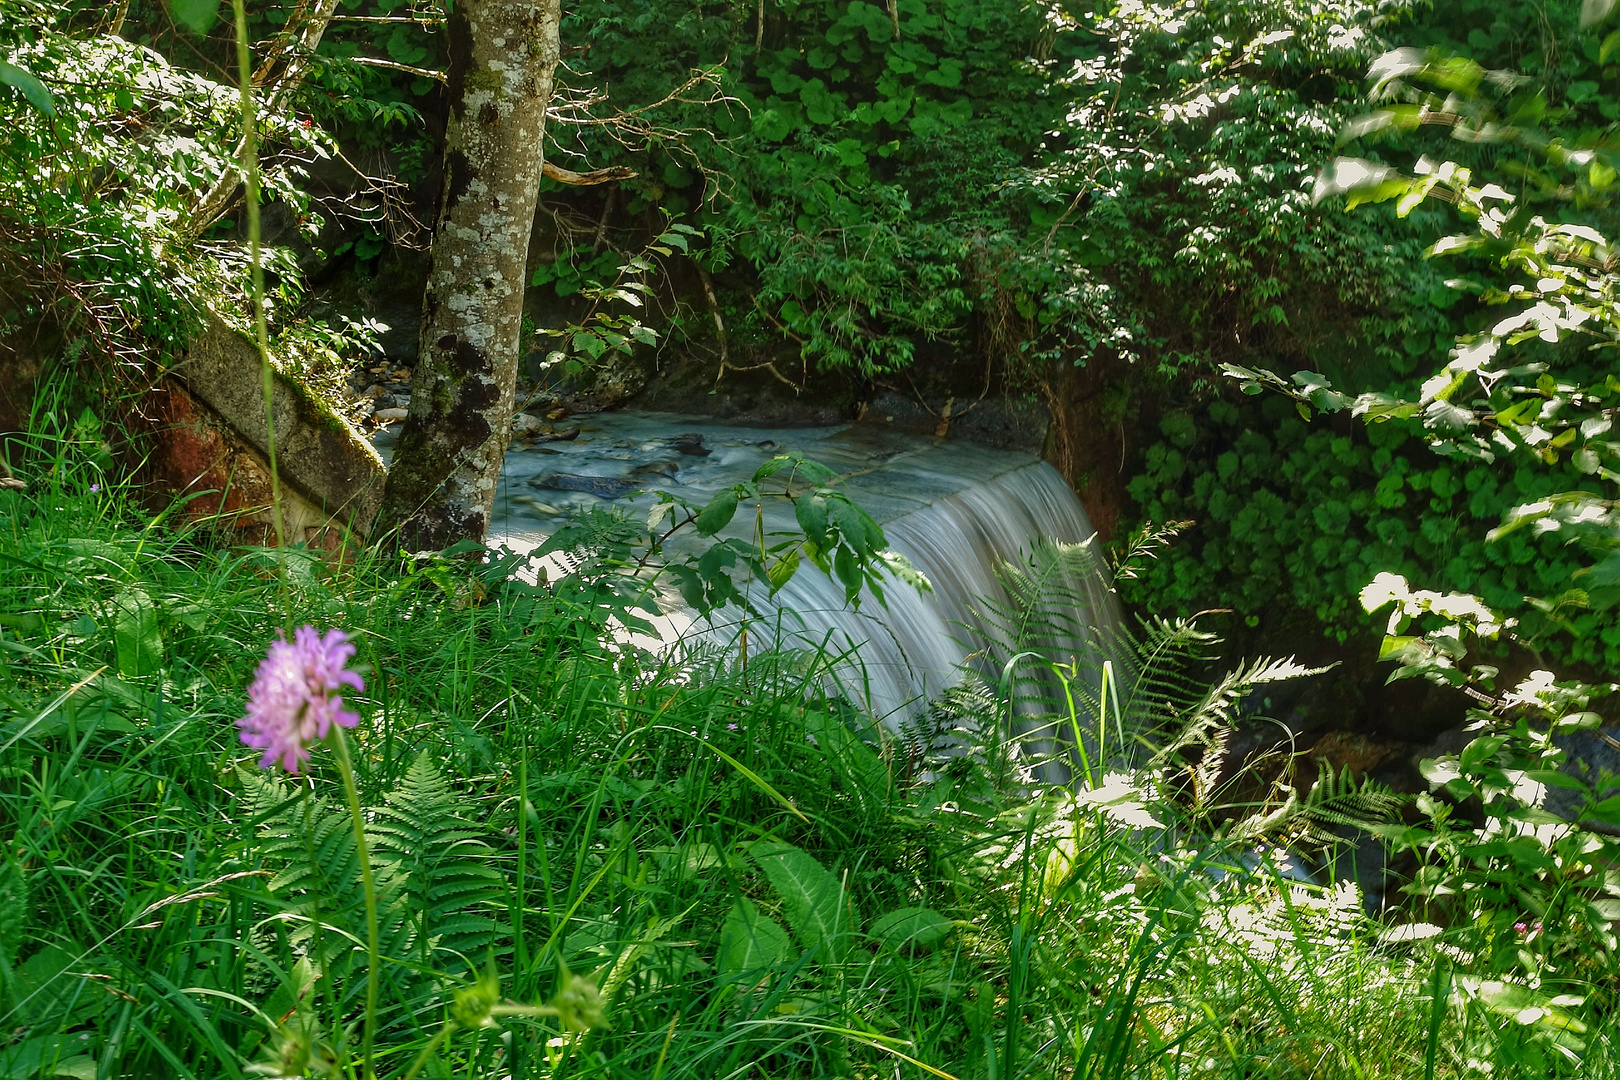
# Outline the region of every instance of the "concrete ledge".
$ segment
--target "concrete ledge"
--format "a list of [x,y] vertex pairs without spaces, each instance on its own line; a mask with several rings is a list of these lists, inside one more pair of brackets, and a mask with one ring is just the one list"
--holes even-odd
[[[270,492],[268,461],[269,440],[258,350],[253,343],[210,312],[206,326],[171,372],[150,394],[144,408],[154,446],[148,466],[153,478],[178,491],[214,491],[195,502],[196,513],[238,514],[243,526],[269,527]],[[380,504],[387,470],[373,448],[353,427],[292,381],[277,374],[272,396],[278,466],[288,540],[302,539],[322,548],[334,545],[333,526],[367,536]]]

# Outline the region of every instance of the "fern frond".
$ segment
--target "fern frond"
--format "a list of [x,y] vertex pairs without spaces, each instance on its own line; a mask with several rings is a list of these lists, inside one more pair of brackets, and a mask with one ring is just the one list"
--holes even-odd
[[412,927],[413,949],[424,963],[431,963],[436,950],[476,957],[495,942],[501,933],[493,904],[503,894],[504,878],[488,864],[493,852],[484,839],[488,832],[459,816],[458,799],[425,752],[414,761],[395,789],[385,796],[384,805],[375,809],[368,832],[380,861],[387,867]]
[[1256,686],[1324,673],[1332,667],[1307,667],[1291,657],[1284,659],[1261,658],[1240,666],[1207,686],[1200,697],[1179,714],[1172,711],[1166,718],[1173,736],[1161,746],[1157,759],[1160,763],[1190,747],[1208,747],[1213,732],[1220,727],[1230,725],[1236,707],[1241,698]]
[[[355,943],[365,940],[364,895],[352,821],[346,809],[306,792],[300,797],[284,783],[255,772],[242,774],[256,816],[263,819],[259,836],[259,851],[268,868],[276,869],[268,888],[295,917],[290,939],[309,948],[311,961],[335,980],[357,988],[363,980],[340,978],[353,970],[352,965],[364,962],[364,950]],[[401,956],[410,939],[394,876],[383,870],[375,875],[379,913],[379,944],[384,955]]]

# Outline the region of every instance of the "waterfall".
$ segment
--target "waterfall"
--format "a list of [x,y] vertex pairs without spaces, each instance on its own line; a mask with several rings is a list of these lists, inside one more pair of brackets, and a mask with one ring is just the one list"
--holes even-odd
[[[895,721],[915,712],[955,682],[969,650],[972,631],[986,631],[982,600],[1003,596],[995,571],[1000,562],[1024,559],[1040,539],[1080,544],[1094,535],[1079,501],[1050,464],[1029,461],[882,523],[891,547],[905,556],[932,582],[932,593],[921,593],[897,583],[885,591],[886,609],[868,596],[857,611],[845,606],[842,585],[810,567],[802,568],[771,603],[787,613],[778,619],[784,643],[815,647],[825,643],[860,659],[842,666],[842,673],[875,716]],[[1114,627],[1119,621],[1118,604],[1100,572],[1069,586],[1084,594],[1091,608],[1078,620],[1089,626]],[[1077,658],[1095,646],[1090,638],[1068,642],[1064,654]]]
[[[795,450],[839,472],[839,486],[883,527],[889,543],[931,581],[932,593],[920,593],[895,580],[885,590],[886,606],[865,595],[858,609],[845,606],[843,587],[806,561],[778,595],[767,599],[761,582],[746,590],[764,617],[743,619],[734,607],[714,614],[713,620],[695,625],[678,614],[659,622],[667,640],[696,638],[740,652],[739,632],[746,626],[751,650],[767,644],[828,649],[849,659],[833,668],[844,693],[893,727],[924,710],[928,702],[957,681],[975,632],[985,631],[981,598],[1002,596],[995,569],[1001,562],[1023,560],[1041,540],[1080,545],[1094,533],[1076,496],[1054,469],[1036,457],[959,442],[899,435],[871,424],[799,429],[743,428],[697,418],[646,413],[612,413],[581,420],[580,435],[528,448],[516,443],[507,458],[490,538],[519,549],[533,548],[579,508],[617,504],[641,513],[653,502],[640,488],[666,488],[700,505],[717,491],[749,478],[760,465],[782,451]],[[1099,563],[1064,585],[1083,610],[1068,613],[1080,632],[1048,644],[1060,659],[1096,657],[1098,638],[1109,639],[1120,624],[1119,609]],[[751,540],[762,525],[768,537],[796,534],[792,508],[782,499],[740,509],[726,535]]]

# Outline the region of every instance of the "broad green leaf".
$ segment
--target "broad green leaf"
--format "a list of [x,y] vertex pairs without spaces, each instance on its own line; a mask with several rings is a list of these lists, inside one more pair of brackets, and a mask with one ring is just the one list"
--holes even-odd
[[724,974],[737,975],[768,968],[790,956],[791,944],[788,935],[775,921],[759,912],[756,906],[745,897],[738,897],[723,925],[719,955],[719,967]]
[[885,549],[876,553],[876,559],[880,565],[901,582],[921,592],[929,593],[933,591],[931,582],[928,577],[916,569],[905,556],[891,549]]
[[954,924],[938,912],[926,907],[909,907],[888,913],[873,922],[870,933],[887,947],[896,951],[904,949],[926,950],[934,947],[950,932]]
[[794,548],[770,565],[767,572],[767,576],[772,594],[780,590],[796,574],[800,561],[799,549]]
[[738,504],[738,495],[735,489],[729,488],[717,493],[697,516],[693,525],[700,535],[712,536],[729,524],[735,514]]
[[851,921],[848,912],[849,901],[839,881],[809,854],[791,845],[758,843],[749,851],[782,901],[790,927],[806,949],[821,948],[830,962],[842,962],[848,951]]
[[1463,750],[1460,757],[1460,768],[1465,772],[1494,758],[1507,740],[1505,736],[1484,736],[1473,740]]
[[574,334],[572,341],[572,345],[574,349],[587,355],[593,360],[600,358],[607,349],[607,345],[597,334],[587,331],[581,331]]
[[1620,796],[1613,796],[1593,804],[1581,815],[1583,820],[1593,820],[1614,826],[1620,826]]
[[1606,36],[1600,48],[1599,64],[1606,64],[1617,49],[1620,49],[1620,30],[1616,30]]
[[144,676],[157,671],[162,665],[162,644],[159,632],[156,606],[145,592],[135,587],[127,587],[115,597],[114,634],[118,668],[122,676]]
[[797,522],[807,538],[818,548],[828,547],[827,526],[827,497],[820,491],[801,497],[795,501],[795,514]]
[[844,587],[847,600],[853,600],[862,587],[863,581],[860,562],[856,555],[848,546],[840,545],[836,550],[834,562],[835,575]]
[[171,10],[177,20],[195,33],[204,34],[212,27],[218,16],[220,0],[170,0]]
[[46,116],[54,116],[54,104],[50,93],[40,80],[27,70],[4,61],[0,61],[0,83],[12,86],[21,92],[30,105]]
[[794,458],[789,455],[778,455],[761,465],[752,478],[755,483],[765,480],[789,466],[794,464]]

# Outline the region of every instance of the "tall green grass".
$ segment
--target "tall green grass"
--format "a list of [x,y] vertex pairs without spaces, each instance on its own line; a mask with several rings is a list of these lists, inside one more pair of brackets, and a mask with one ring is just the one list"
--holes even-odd
[[[319,752],[306,778],[261,775],[233,728],[256,664],[278,627],[342,627],[356,639],[368,686],[352,748],[383,900],[378,1075],[482,1077],[769,1078],[840,1076],[982,1078],[1615,1076],[1610,1033],[1589,1022],[1584,1053],[1565,1053],[1454,990],[1455,949],[1444,936],[1393,942],[1363,916],[1353,892],[1288,883],[1266,869],[1233,872],[1228,851],[1192,838],[1147,787],[1138,797],[1011,784],[992,744],[919,759],[846,702],[825,697],[827,657],[799,652],[659,657],[617,645],[590,591],[527,585],[494,567],[443,559],[404,565],[368,552],[338,566],[296,549],[285,557],[221,542],[229,531],[150,511],[104,470],[95,422],[46,403],[26,463],[28,493],[0,493],[0,837],[0,1079],[280,1076],[273,1064],[307,1041],[306,1074],[356,1076],[367,961],[355,849],[336,772]],[[544,1003],[573,975],[599,984],[609,1025],[580,1033],[547,1016],[502,1016],[499,1026],[444,1031],[457,993],[492,971],[504,1001]]]

